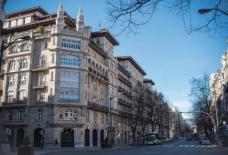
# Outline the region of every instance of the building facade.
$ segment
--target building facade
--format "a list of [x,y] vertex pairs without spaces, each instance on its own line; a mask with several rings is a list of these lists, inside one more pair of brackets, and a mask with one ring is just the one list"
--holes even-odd
[[217,131],[218,138],[222,145],[227,146],[228,146],[228,100],[228,51],[226,51],[223,55],[221,61],[222,67],[216,72],[210,75],[210,83],[211,101],[212,99],[211,106],[211,110],[215,116],[214,119],[216,123]]
[[50,14],[40,7],[37,7],[7,14],[4,24],[4,39],[10,42],[16,38],[26,36],[30,36],[29,40],[18,39],[15,43],[5,50],[3,55],[0,81],[1,123],[3,129],[0,135],[0,142],[8,141],[15,146],[21,145],[24,137],[28,137],[35,147],[52,147],[57,139],[61,147],[101,146],[110,133],[112,142],[116,144],[131,143],[131,133],[128,123],[129,108],[131,105],[131,89],[138,81],[148,83],[144,81],[145,72],[136,62],[133,58],[128,56],[120,57],[114,57],[113,53],[115,46],[120,45],[108,30],[102,29],[96,32],[92,31],[91,27],[84,25],[84,17],[82,8],[81,7],[75,22],[65,11],[61,3],[56,14]]

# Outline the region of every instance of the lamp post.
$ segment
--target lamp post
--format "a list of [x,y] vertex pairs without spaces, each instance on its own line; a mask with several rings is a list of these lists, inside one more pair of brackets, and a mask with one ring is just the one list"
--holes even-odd
[[198,13],[203,14],[205,14],[212,11],[217,11],[227,16],[228,16],[228,12],[226,12],[218,8],[206,8],[198,10]]
[[[112,100],[116,97],[118,96],[110,96],[109,99],[109,121],[108,136],[108,140],[109,144],[113,144],[112,129],[112,110],[111,106]],[[123,93],[118,93],[115,95],[120,95]]]

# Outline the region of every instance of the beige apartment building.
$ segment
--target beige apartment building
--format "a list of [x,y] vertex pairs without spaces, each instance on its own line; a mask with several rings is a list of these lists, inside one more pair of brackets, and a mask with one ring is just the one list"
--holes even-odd
[[225,124],[228,124],[228,51],[226,51],[223,55],[221,61],[222,66],[221,69],[214,73],[210,75],[210,83],[212,99],[212,104],[211,108],[214,112],[215,110],[216,117],[217,115],[216,121],[218,121],[218,126],[221,126]]
[[57,139],[61,147],[100,146],[105,140],[109,132],[112,131],[112,139],[115,144],[131,143],[131,130],[128,125],[128,108],[131,104],[131,88],[139,81],[143,83],[145,72],[136,62],[131,56],[115,57],[113,56],[114,49],[119,43],[108,30],[102,29],[94,33],[91,27],[84,25],[84,15],[81,7],[75,21],[64,10],[61,3],[56,14],[50,14],[40,7],[36,7],[7,14],[4,24],[4,38],[6,42],[10,42],[18,38],[25,36],[30,36],[30,40],[19,39],[7,49],[4,52],[0,77],[0,113],[1,117],[0,124],[2,128],[0,135],[0,142],[8,141],[15,146],[22,144],[23,137],[29,137],[32,144],[36,147],[52,147]]

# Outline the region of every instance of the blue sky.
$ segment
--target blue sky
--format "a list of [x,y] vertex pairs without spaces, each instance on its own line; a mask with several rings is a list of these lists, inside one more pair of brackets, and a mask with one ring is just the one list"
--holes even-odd
[[[214,37],[210,37],[205,33],[196,32],[190,35],[185,32],[184,26],[181,17],[179,17],[162,8],[156,12],[151,21],[146,25],[140,27],[137,34],[129,35],[123,34],[116,36],[121,45],[114,50],[114,55],[130,55],[134,57],[139,64],[143,67],[147,74],[147,78],[153,79],[156,84],[156,89],[163,93],[173,106],[177,106],[182,111],[188,111],[191,107],[190,98],[188,95],[190,91],[190,82],[193,77],[199,77],[204,74],[208,74],[213,72],[220,68],[220,60],[227,47],[227,43],[225,38]],[[112,25],[108,21],[107,15],[105,12],[105,0],[62,0],[66,12],[75,18],[79,8],[82,4],[85,18],[85,24],[91,26],[94,32],[99,29],[99,22],[101,27],[107,28]],[[56,12],[59,4],[59,0],[8,0],[5,9],[6,12],[11,12],[35,6],[41,6],[50,13]],[[116,31],[112,29],[109,30],[115,33]]]

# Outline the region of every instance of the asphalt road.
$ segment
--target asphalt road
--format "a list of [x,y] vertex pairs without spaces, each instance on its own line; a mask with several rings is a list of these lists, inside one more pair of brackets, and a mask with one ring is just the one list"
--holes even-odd
[[80,150],[70,151],[60,152],[48,153],[48,155],[228,155],[228,148],[225,148],[217,147],[214,145],[201,145],[196,141],[191,141],[179,140],[177,141],[171,142],[160,145],[146,146],[137,147],[121,148],[105,149],[89,150]]

